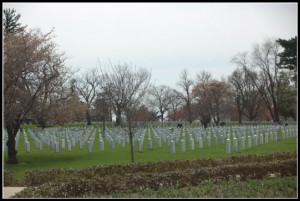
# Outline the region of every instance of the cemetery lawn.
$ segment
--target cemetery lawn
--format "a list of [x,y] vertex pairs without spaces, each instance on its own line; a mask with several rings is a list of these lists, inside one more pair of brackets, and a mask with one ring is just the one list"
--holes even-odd
[[116,192],[108,196],[99,195],[95,195],[95,198],[163,198],[241,198],[297,198],[298,193],[297,180],[297,176],[287,176],[285,177],[264,178],[258,180],[252,179],[248,179],[245,181],[240,181],[232,180],[215,182],[209,181],[197,186],[190,186],[182,188],[178,188],[173,186],[163,188],[159,188],[157,191],[149,189],[141,190],[136,193],[126,193]]
[[[83,168],[91,166],[95,166],[115,164],[127,164],[131,162],[130,153],[130,148],[129,143],[123,148],[117,142],[113,151],[106,139],[104,142],[105,144],[105,149],[100,152],[99,145],[99,137],[97,135],[92,153],[88,153],[88,146],[86,142],[81,151],[77,145],[70,151],[63,149],[60,152],[56,153],[45,145],[42,151],[38,150],[30,137],[29,139],[31,146],[30,153],[26,153],[24,140],[24,136],[22,133],[19,140],[17,159],[18,158],[20,164],[14,165],[4,163],[4,169],[12,173],[16,180],[11,186],[22,186],[24,183],[24,172],[27,170],[47,168]],[[222,145],[220,143],[216,148],[212,142],[210,148],[205,143],[203,149],[199,149],[195,143],[195,150],[190,150],[188,142],[186,145],[186,151],[181,153],[180,142],[176,147],[176,153],[172,154],[168,146],[164,145],[159,149],[154,139],[153,142],[153,149],[149,150],[147,146],[147,142],[144,143],[142,152],[138,152],[136,144],[134,148],[134,157],[135,163],[140,163],[152,161],[181,160],[203,158],[210,158],[217,159],[234,155],[263,154],[277,152],[292,152],[297,151],[298,146],[296,137],[291,138],[274,142],[270,142],[266,144],[255,146],[250,149],[240,150],[236,152],[231,151],[231,154],[226,154],[226,144]],[[7,161],[7,150],[5,148],[3,160]]]

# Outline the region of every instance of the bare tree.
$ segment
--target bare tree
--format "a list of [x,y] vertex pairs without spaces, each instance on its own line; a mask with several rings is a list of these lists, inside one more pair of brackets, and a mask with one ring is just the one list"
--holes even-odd
[[233,62],[244,69],[248,74],[251,80],[252,80],[260,94],[267,107],[274,122],[279,122],[278,101],[280,84],[279,74],[280,76],[279,65],[278,66],[279,59],[278,54],[279,44],[274,40],[266,39],[262,45],[255,45],[252,51],[251,66],[255,69],[259,70],[257,74],[260,75],[256,78],[253,74],[250,73],[250,67],[247,60],[246,55],[238,55],[233,58]]
[[247,70],[249,71],[244,71],[245,89],[244,103],[245,107],[245,111],[243,114],[247,117],[248,117],[250,121],[254,120],[257,116],[259,112],[260,107],[263,100],[261,95],[259,91],[256,87],[254,82],[253,82],[252,78],[256,78],[253,80],[257,80],[258,76],[256,72],[249,69]]
[[179,107],[183,105],[183,101],[180,97],[180,92],[174,89],[172,90],[171,91],[170,97],[171,99],[171,110],[172,114],[171,116],[175,117],[171,120],[175,121],[179,120],[177,118],[176,112],[177,114],[179,110]]
[[196,82],[199,83],[207,83],[212,80],[212,77],[211,73],[204,70],[202,70],[202,71],[196,74]]
[[133,140],[134,130],[132,122],[144,96],[148,87],[150,83],[151,74],[145,69],[142,68],[131,70],[127,64],[123,64],[125,65],[111,66],[110,71],[108,71],[102,68],[101,71],[103,76],[102,89],[106,89],[109,96],[111,100],[113,110],[116,116],[116,125],[119,126],[123,125],[122,120],[122,115],[126,116],[128,132],[130,140],[131,154],[131,162],[134,163]]
[[36,106],[37,102],[43,99],[45,94],[49,92],[48,85],[59,78],[65,67],[63,55],[56,52],[55,44],[51,42],[52,36],[52,31],[43,35],[39,29],[29,31],[20,31],[16,33],[6,33],[4,40],[4,112],[4,119],[5,125],[8,135],[8,139],[7,143],[8,149],[8,161],[6,162],[13,164],[18,163],[17,156],[16,158],[17,152],[15,149],[15,137],[20,128],[21,123]]
[[75,87],[77,91],[79,96],[84,99],[84,100],[86,104],[86,115],[87,125],[91,125],[91,108],[99,90],[100,84],[100,79],[99,81],[100,76],[96,68],[93,68],[89,70],[81,77],[77,78],[75,83]]
[[228,78],[228,82],[229,82],[233,90],[232,98],[233,98],[234,105],[236,106],[238,113],[238,120],[241,125],[242,121],[242,117],[245,106],[245,81],[243,75],[243,71],[240,69],[236,69]]
[[192,123],[193,119],[193,114],[191,109],[191,105],[192,103],[193,97],[191,94],[191,92],[194,81],[188,77],[188,72],[185,68],[181,73],[180,76],[180,80],[178,83],[179,86],[183,89],[184,93],[182,94],[181,95],[182,100],[184,100],[186,107],[187,119],[189,123]]
[[209,88],[208,87],[207,83],[199,83],[193,87],[193,89],[192,93],[195,98],[197,102],[194,106],[194,113],[196,118],[199,119],[202,124],[206,129],[212,118],[213,114],[212,104],[211,97],[207,88]]
[[165,85],[161,85],[159,86],[154,86],[149,90],[149,94],[150,96],[149,103],[152,107],[157,109],[159,114],[160,114],[159,117],[161,121],[164,121],[164,115],[170,108],[172,99],[171,98],[171,93],[172,89],[169,87]]
[[220,81],[207,79],[199,79],[203,81],[196,84],[193,88],[193,95],[197,101],[197,106],[195,109],[197,118],[198,118],[206,128],[211,119],[213,119],[217,126],[220,122],[221,118],[224,113],[225,106],[227,103],[226,98],[227,100],[228,94],[228,88],[225,82],[224,81]]

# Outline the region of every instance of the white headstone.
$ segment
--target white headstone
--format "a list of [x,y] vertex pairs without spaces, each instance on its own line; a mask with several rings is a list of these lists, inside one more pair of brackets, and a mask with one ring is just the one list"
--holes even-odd
[[183,139],[181,139],[181,151],[184,152],[186,151],[185,142],[185,140]]
[[55,142],[55,152],[59,152],[59,143]]
[[233,140],[233,144],[234,152],[237,152],[238,150],[238,145],[236,136]]
[[148,138],[148,149],[151,150],[152,148],[152,139],[150,138]]
[[175,141],[173,140],[172,139],[170,143],[171,145],[171,153],[174,154],[175,154]]
[[[71,151],[72,147],[72,145],[71,141],[68,140],[67,142],[68,146],[68,151]],[[72,139],[74,139],[73,137]]]
[[93,141],[88,141],[88,153],[92,153],[92,143],[91,142]]
[[30,151],[30,144],[26,139],[25,144],[26,152],[29,153]]
[[191,150],[194,150],[194,139],[192,137],[190,140],[190,144]]
[[65,147],[65,139],[61,139],[61,143],[60,144],[62,149],[66,148]]
[[257,146],[258,144],[258,136],[256,135],[254,135],[254,145]]
[[231,153],[231,148],[230,139],[227,139],[226,142],[226,153],[229,154]]
[[263,144],[263,134],[260,134],[260,144]]
[[142,152],[142,143],[141,139],[138,139],[138,151],[141,152]]
[[203,147],[203,141],[201,136],[199,139],[199,148],[202,149]]
[[217,140],[217,137],[218,136],[214,135],[214,145],[216,148],[218,144]]
[[241,138],[241,149],[244,150],[245,150],[245,137],[243,135]]
[[104,142],[105,141],[101,140],[100,139],[99,144],[100,151],[104,151]]
[[207,147],[210,148],[210,142],[211,140],[209,136],[207,136]]

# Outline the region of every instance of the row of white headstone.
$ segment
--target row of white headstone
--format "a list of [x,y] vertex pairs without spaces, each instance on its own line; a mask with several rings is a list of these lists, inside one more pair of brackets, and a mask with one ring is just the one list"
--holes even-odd
[[[157,148],[161,148],[163,143],[170,148],[172,154],[176,152],[176,146],[180,143],[182,153],[186,151],[186,136],[191,150],[195,150],[195,142],[198,143],[198,148],[203,149],[205,144],[209,149],[211,145],[211,138],[213,138],[213,144],[217,148],[219,140],[222,145],[226,142],[226,153],[231,153],[231,148],[236,152],[239,149],[238,144],[240,144],[240,149],[242,150],[246,149],[245,142],[248,141],[248,149],[252,148],[252,140],[255,147],[258,146],[258,140],[260,144],[268,143],[269,141],[278,140],[278,127],[271,126],[253,127],[246,126],[248,127],[225,127],[204,129],[202,128],[188,128],[184,130],[178,129],[156,128],[140,129],[133,137],[134,144],[137,143],[138,152],[142,152],[143,144],[146,138],[148,145],[148,149],[153,149],[153,138],[156,143]],[[70,151],[78,144],[81,150],[86,142],[88,145],[88,152],[91,154],[96,135],[96,127],[91,128],[87,127],[80,130],[67,129],[63,130],[45,129],[45,131],[35,133],[29,129],[27,131],[24,129],[25,148],[26,152],[30,152],[30,144],[27,136],[29,135],[37,148],[40,152],[43,148],[43,142],[51,149],[58,153],[60,149],[65,149],[67,144],[68,151]],[[107,140],[113,150],[116,142],[124,148],[129,141],[129,137],[124,130],[118,129],[106,129],[104,136],[99,130],[99,150],[104,151],[104,141]],[[284,127],[281,127],[282,133],[282,139],[293,137],[296,137],[297,130],[297,126],[288,126]],[[19,134],[16,137],[16,149],[18,144]],[[231,141],[233,142],[231,147]]]

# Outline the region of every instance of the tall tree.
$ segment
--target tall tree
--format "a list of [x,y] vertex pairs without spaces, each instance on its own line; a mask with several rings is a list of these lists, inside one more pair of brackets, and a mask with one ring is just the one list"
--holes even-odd
[[246,71],[240,68],[238,68],[229,76],[228,80],[232,87],[233,91],[233,101],[238,112],[238,117],[239,123],[242,123],[242,116],[244,115],[250,119],[251,121],[255,119],[259,111],[260,105],[262,101],[262,100],[261,96],[259,92],[256,88],[255,84],[251,78],[252,76],[256,80],[258,76],[256,72],[249,69]]
[[211,98],[211,96],[208,89],[208,83],[199,83],[193,87],[192,95],[194,96],[197,102],[193,107],[194,111],[195,117],[200,120],[200,121],[205,128],[207,128],[212,118],[213,114],[213,108]]
[[230,83],[233,90],[233,94],[232,96],[235,107],[236,106],[238,113],[238,119],[240,125],[242,122],[242,117],[245,106],[245,89],[243,75],[243,71],[240,69],[236,69],[228,78],[228,82]]
[[207,79],[206,80],[200,79],[200,82],[195,85],[192,90],[193,94],[197,101],[197,107],[195,107],[196,115],[197,117],[201,122],[204,126],[206,128],[210,122],[212,118],[214,122],[217,126],[220,123],[221,119],[224,114],[225,106],[227,103],[228,91],[228,87],[224,81],[213,80]]
[[169,119],[174,120],[172,121],[176,121],[178,120],[180,115],[181,115],[180,109],[179,108],[183,105],[183,101],[180,97],[180,92],[175,89],[171,90],[170,99],[171,97],[171,109],[168,113]]
[[20,14],[16,14],[16,11],[17,10],[8,8],[3,10],[3,18],[4,36],[5,36],[8,34],[12,34],[17,33],[24,30],[27,27],[25,26],[21,26],[21,24],[19,21],[19,20],[21,16]]
[[283,39],[279,39],[275,42],[279,43],[280,46],[284,48],[283,52],[279,53],[278,55],[280,58],[279,64],[279,68],[291,70],[293,73],[291,80],[295,83],[295,87],[297,87],[297,36],[295,36],[295,37],[288,40]]
[[164,116],[166,112],[170,109],[172,99],[171,98],[171,93],[172,89],[169,87],[165,85],[161,85],[159,86],[154,86],[149,90],[150,100],[149,98],[149,103],[152,107],[157,109],[159,114],[158,118],[159,117],[161,121],[164,121]]
[[297,106],[297,91],[294,86],[290,84],[290,77],[289,72],[282,72],[280,76],[281,83],[279,91],[279,96],[278,100],[279,104],[279,113],[283,116],[286,121],[288,117],[292,117],[296,122]]
[[102,88],[108,90],[107,94],[109,94],[111,101],[113,110],[116,116],[116,125],[121,127],[122,123],[122,115],[124,115],[127,121],[127,125],[130,142],[131,152],[131,162],[134,163],[133,140],[133,136],[135,132],[132,123],[135,116],[140,106],[142,100],[150,83],[151,74],[145,69],[141,68],[133,70],[126,64],[123,65],[111,66],[110,71],[106,71],[105,69],[101,69],[103,77]]
[[[11,33],[7,32],[4,39],[4,118],[4,122],[8,135],[8,139],[7,143],[8,149],[8,163],[14,164],[18,163],[17,156],[17,152],[15,149],[15,137],[20,128],[22,122],[35,108],[39,100],[41,100],[45,93],[48,93],[46,86],[54,80],[59,79],[62,71],[63,73],[65,67],[64,63],[64,59],[60,53],[57,53],[56,48],[49,48],[56,45],[52,41],[52,31],[46,34],[40,33],[42,32],[38,29],[28,31],[24,30]],[[47,71],[47,77],[43,72]]]
[[[257,44],[253,47],[252,54],[251,62],[249,62],[245,55],[238,55],[233,58],[233,62],[244,69],[248,74],[251,80],[252,80],[260,94],[267,107],[274,122],[279,122],[278,100],[279,94],[280,82],[279,75],[280,75],[278,63],[278,55],[279,45],[273,40],[267,39],[261,45]],[[251,65],[254,69],[258,69],[257,75],[259,75],[257,78],[250,73],[250,69]]]
[[99,90],[100,84],[100,79],[99,81],[100,76],[96,68],[91,68],[93,69],[88,70],[83,76],[76,79],[75,86],[79,96],[85,101],[86,105],[86,117],[87,125],[91,125],[91,109],[96,98]]
[[185,106],[186,110],[185,110],[187,117],[188,122],[191,123],[192,123],[193,119],[193,113],[191,107],[192,102],[193,98],[192,94],[191,93],[192,88],[194,83],[193,79],[189,78],[188,72],[187,69],[185,69],[181,72],[180,77],[180,81],[179,79],[178,85],[181,87],[184,92],[181,96],[182,100],[185,102]]

